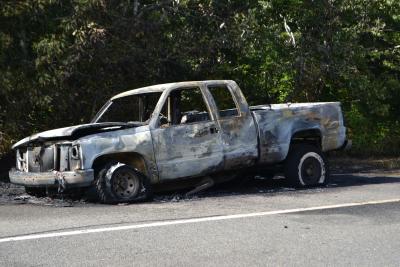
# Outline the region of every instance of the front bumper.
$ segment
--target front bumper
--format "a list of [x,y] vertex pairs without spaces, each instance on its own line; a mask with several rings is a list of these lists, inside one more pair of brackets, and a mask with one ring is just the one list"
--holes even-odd
[[92,168],[87,170],[68,171],[62,172],[55,171],[49,172],[24,172],[15,170],[11,170],[9,173],[10,182],[15,184],[27,186],[57,186],[62,182],[66,187],[85,186],[90,185],[94,178],[94,172]]

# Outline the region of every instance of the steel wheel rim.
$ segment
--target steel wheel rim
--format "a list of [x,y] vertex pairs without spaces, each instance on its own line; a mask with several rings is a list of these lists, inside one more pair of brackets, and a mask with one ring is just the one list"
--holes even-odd
[[137,195],[139,189],[139,185],[140,185],[138,177],[130,171],[129,171],[122,170],[115,173],[112,179],[112,183],[111,184],[113,192],[118,198],[127,199],[129,199]]
[[305,184],[317,184],[319,181],[321,177],[322,173],[322,167],[320,163],[317,158],[311,157],[307,157],[304,161],[301,167],[301,173],[302,179]]

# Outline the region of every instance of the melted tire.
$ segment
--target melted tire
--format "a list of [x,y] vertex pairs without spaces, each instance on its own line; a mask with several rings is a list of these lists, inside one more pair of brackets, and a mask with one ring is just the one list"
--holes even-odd
[[287,159],[285,163],[284,170],[285,176],[289,184],[295,187],[300,188],[325,185],[329,182],[329,168],[328,163],[326,158],[320,149],[312,145],[306,144],[295,144],[291,146]]
[[[151,187],[147,177],[135,169],[127,165],[113,162],[108,164],[101,169],[98,173],[96,179],[94,183],[94,187],[97,199],[102,203],[107,204],[130,203],[146,200],[150,199],[152,195]],[[132,178],[131,188],[135,190],[134,192],[130,192],[128,187],[125,191],[130,193],[124,194],[117,190],[117,183],[114,181],[119,174],[120,176],[122,172],[129,175]],[[137,183],[132,181],[137,179]],[[132,187],[135,183],[136,188]]]

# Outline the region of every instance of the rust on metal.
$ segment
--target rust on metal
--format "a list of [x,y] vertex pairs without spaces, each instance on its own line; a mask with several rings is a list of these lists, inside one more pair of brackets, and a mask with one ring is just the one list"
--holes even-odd
[[[287,156],[291,143],[299,139],[312,139],[318,143],[322,151],[328,151],[340,148],[345,143],[346,134],[339,102],[259,105],[250,107],[238,85],[232,80],[216,80],[173,83],[146,87],[125,92],[111,98],[100,111],[91,123],[47,131],[30,136],[20,141],[13,146],[17,154],[16,170],[10,171],[11,182],[27,185],[31,184],[47,186],[52,184],[64,187],[74,183],[75,186],[88,186],[95,178],[96,168],[108,161],[115,160],[130,165],[148,177],[152,184],[184,178],[205,176],[224,171],[266,164],[274,164],[284,161]],[[152,110],[146,110],[148,118],[142,121],[101,121],[115,101],[133,96],[141,97],[150,94],[160,94]],[[201,94],[206,110],[178,114],[176,105],[182,100],[175,98],[176,92],[196,87]],[[232,95],[235,106],[232,110],[218,110],[218,104],[209,89],[213,86],[222,86]],[[168,111],[162,110],[168,104]]]

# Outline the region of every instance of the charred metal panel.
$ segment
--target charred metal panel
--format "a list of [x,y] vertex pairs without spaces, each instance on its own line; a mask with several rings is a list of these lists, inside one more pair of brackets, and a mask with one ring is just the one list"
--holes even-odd
[[142,126],[140,127],[99,133],[83,137],[72,144],[79,144],[81,148],[83,156],[83,169],[91,169],[96,158],[108,154],[130,152],[135,152],[143,156],[147,166],[148,175],[152,183],[156,183],[158,180],[158,173],[156,163],[154,157],[153,147],[151,135],[148,126]]
[[[152,92],[163,92],[149,122],[137,123],[121,123],[117,122],[93,123],[52,130],[33,135],[20,141],[12,147],[17,150],[17,169],[25,175],[37,177],[42,177],[54,182],[54,173],[68,171],[72,180],[76,181],[76,177],[86,185],[93,179],[93,165],[97,159],[106,158],[111,155],[117,155],[122,159],[128,159],[140,165],[140,170],[146,169],[146,174],[154,185],[162,180],[206,175],[218,171],[253,165],[257,159],[259,164],[280,162],[286,158],[292,138],[297,133],[311,130],[320,133],[321,147],[324,152],[341,147],[345,141],[345,129],[339,103],[313,103],[268,105],[249,108],[241,90],[234,81],[220,80],[218,81],[200,81],[164,84],[132,90],[116,96],[113,99],[134,94]],[[159,115],[165,101],[172,90],[190,87],[200,87],[210,114],[210,121],[205,121],[160,127]],[[232,94],[239,112],[230,117],[221,118],[213,98],[206,86],[211,85],[226,85]],[[22,182],[30,177],[19,175]],[[89,174],[81,175],[84,171]]]
[[55,146],[53,145],[42,145],[44,146],[27,147],[18,149],[16,157],[17,161],[16,166],[18,170],[29,172],[39,172],[50,171],[54,170],[54,166],[55,160],[54,162]]
[[187,124],[174,125],[166,128],[157,128],[152,131],[155,155],[161,180],[166,179],[171,179],[196,176],[202,175],[223,169],[223,155],[220,140],[219,132],[211,131],[216,127],[216,123],[212,121],[207,122],[202,122]]
[[253,119],[251,116],[243,116],[239,117],[224,118],[218,121],[221,129],[221,135],[224,157],[225,158],[224,167],[226,170],[250,166],[254,164],[258,156],[258,150],[257,135]]
[[120,129],[124,128],[135,127],[143,125],[144,124],[140,124],[136,125],[131,123],[107,122],[103,122],[101,123],[94,123],[84,124],[67,127],[56,129],[46,131],[32,135],[21,140],[12,146],[13,149],[24,146],[28,145],[37,144],[42,144],[47,141],[56,140],[60,141],[73,140],[80,138],[80,137],[107,130],[107,131],[111,131]]
[[345,142],[345,129],[342,118],[340,104],[332,102],[333,103],[312,103],[290,104],[277,104],[269,106],[262,106],[252,107],[253,112],[258,128],[260,143],[260,163],[273,163],[281,161],[285,159],[289,149],[292,136],[296,133],[301,131],[313,129],[320,131],[322,139],[321,145],[323,151],[326,151],[338,148]]
[[41,147],[40,154],[40,166],[41,171],[50,171],[55,170],[55,163],[54,159],[55,155],[55,145],[50,145],[52,146],[45,146]]
[[247,103],[239,88],[235,82],[231,81],[216,82],[212,81],[206,83],[206,87],[213,86],[223,86],[230,91],[236,106],[238,113],[236,116],[221,117],[219,111],[211,93],[207,90],[207,98],[213,112],[214,113],[221,131],[221,139],[224,157],[224,169],[227,170],[250,166],[254,164],[258,157],[258,147],[257,134],[255,124]]
[[58,149],[58,154],[59,166],[58,170],[61,171],[65,171],[69,170],[69,151],[70,145],[59,145],[57,149]]
[[17,170],[26,172],[28,171],[27,158],[27,150],[25,149],[18,149],[16,152],[16,168]]
[[28,171],[31,172],[40,172],[40,152],[41,148],[39,147],[30,147],[27,149],[27,153]]

